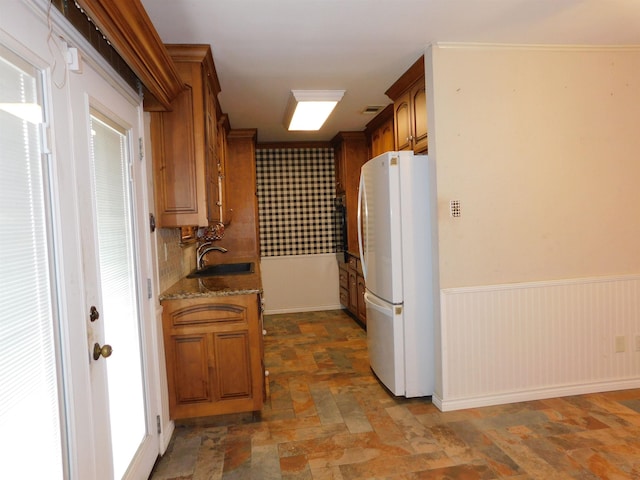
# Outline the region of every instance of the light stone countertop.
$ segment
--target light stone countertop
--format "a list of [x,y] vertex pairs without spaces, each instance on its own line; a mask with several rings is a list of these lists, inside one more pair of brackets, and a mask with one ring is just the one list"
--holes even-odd
[[159,301],[194,298],[216,297],[238,295],[262,293],[262,286],[259,265],[259,261],[255,261],[255,272],[247,274],[240,274],[216,276],[198,279],[183,278],[170,287],[159,296]]

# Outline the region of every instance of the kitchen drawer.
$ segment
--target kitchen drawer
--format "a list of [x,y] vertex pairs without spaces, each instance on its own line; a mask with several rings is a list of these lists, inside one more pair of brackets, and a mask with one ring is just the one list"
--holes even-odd
[[344,289],[348,290],[349,284],[349,280],[348,271],[340,267],[339,272],[339,284],[340,288],[344,288]]

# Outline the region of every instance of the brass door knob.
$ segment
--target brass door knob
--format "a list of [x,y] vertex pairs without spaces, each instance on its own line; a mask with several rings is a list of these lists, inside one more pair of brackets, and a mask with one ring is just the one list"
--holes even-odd
[[93,353],[93,358],[94,360],[98,360],[101,356],[105,358],[107,358],[112,354],[113,350],[111,346],[107,344],[101,347],[98,342],[94,344]]

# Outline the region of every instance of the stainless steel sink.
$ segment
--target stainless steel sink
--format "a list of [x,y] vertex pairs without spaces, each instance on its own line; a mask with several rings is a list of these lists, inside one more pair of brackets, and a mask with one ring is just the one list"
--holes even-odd
[[255,270],[253,262],[243,262],[239,263],[233,263],[225,264],[209,265],[199,270],[196,270],[187,275],[187,278],[202,278],[216,276],[236,275],[254,273]]

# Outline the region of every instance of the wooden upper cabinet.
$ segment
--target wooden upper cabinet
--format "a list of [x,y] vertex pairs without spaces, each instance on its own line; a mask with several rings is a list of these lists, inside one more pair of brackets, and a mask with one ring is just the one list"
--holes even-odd
[[394,105],[390,104],[373,118],[367,125],[365,131],[369,144],[369,157],[372,158],[388,151],[393,151],[397,148],[395,147],[394,126]]
[[412,150],[416,153],[426,153],[428,149],[428,138],[427,115],[426,93],[424,71],[424,57],[420,57],[385,93],[394,101],[395,143],[396,150]]
[[344,195],[345,201],[347,232],[347,249],[351,252],[358,252],[357,227],[357,194],[361,167],[369,158],[367,140],[364,132],[340,132],[331,140],[334,148],[334,153],[336,176],[336,194]]
[[221,194],[218,190],[224,177],[219,175],[220,165],[218,137],[217,98],[220,88],[209,45],[165,45],[186,88],[172,103],[172,111],[151,113],[151,137],[153,150],[157,224],[161,227],[204,226],[221,220]]
[[232,219],[226,231],[226,235],[217,244],[228,249],[225,258],[258,258],[260,254],[256,168],[256,151],[257,129],[232,129],[226,132],[226,160],[225,189],[233,194],[228,196],[226,217]]

